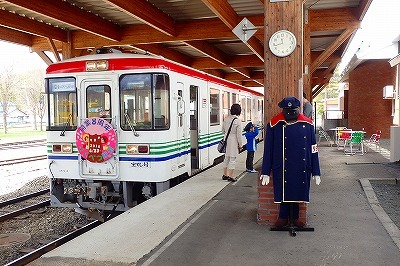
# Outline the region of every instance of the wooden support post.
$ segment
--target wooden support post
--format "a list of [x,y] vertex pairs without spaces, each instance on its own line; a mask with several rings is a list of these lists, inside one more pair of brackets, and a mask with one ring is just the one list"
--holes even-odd
[[[281,111],[277,105],[281,99],[287,96],[294,96],[299,98],[299,85],[302,78],[303,70],[303,0],[292,0],[290,1],[276,2],[264,1],[264,12],[265,16],[264,21],[265,43],[264,47],[265,53],[265,80],[264,84],[265,92],[265,106],[266,122],[275,115]],[[291,32],[295,35],[297,44],[293,53],[285,57],[278,57],[271,53],[268,43],[272,34],[279,30],[287,30]]]

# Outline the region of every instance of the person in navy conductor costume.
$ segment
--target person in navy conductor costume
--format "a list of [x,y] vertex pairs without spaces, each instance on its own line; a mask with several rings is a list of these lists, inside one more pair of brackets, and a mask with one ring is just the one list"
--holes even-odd
[[318,151],[314,129],[311,119],[300,113],[300,101],[296,98],[292,96],[287,96],[278,105],[283,111],[271,119],[266,128],[266,135],[264,143],[264,152],[262,168],[260,177],[261,185],[268,185],[271,176],[273,178],[274,196],[274,203],[280,203],[280,208],[279,217],[275,224],[276,228],[287,226],[290,213],[290,208],[292,208],[292,221],[295,226],[303,228],[305,224],[299,220],[299,203],[309,203],[310,183],[312,176],[318,186],[320,183],[320,171],[318,155]]

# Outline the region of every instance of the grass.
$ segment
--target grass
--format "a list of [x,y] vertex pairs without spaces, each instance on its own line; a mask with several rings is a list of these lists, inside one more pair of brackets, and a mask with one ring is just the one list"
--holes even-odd
[[33,130],[33,127],[29,126],[30,127],[9,127],[8,130],[7,134],[4,133],[4,128],[0,128],[0,141],[14,140],[37,139],[45,139],[46,137],[46,132],[44,127],[42,132],[38,127],[38,130]]

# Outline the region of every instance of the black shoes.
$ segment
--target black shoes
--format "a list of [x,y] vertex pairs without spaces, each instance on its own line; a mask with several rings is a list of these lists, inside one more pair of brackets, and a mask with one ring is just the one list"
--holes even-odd
[[227,180],[231,182],[235,182],[238,180],[235,178],[228,177],[228,179]]
[[[288,221],[289,220],[280,218],[276,220],[275,226],[276,228],[280,228],[284,227],[288,225]],[[299,220],[300,219],[295,219],[294,221],[293,219],[293,224],[295,227],[302,228],[305,226],[305,223]]]
[[226,180],[231,182],[235,182],[238,180],[236,178],[232,178],[228,176],[223,175],[222,178],[224,180]]

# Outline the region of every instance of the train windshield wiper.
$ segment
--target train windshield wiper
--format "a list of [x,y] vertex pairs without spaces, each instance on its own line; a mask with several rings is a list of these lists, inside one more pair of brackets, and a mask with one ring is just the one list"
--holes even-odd
[[60,134],[60,136],[65,136],[65,132],[67,127],[72,119],[72,114],[70,113],[68,117],[68,119],[65,124],[63,130]]
[[131,120],[127,112],[126,111],[124,115],[128,123],[128,125],[133,133],[134,135],[134,136],[138,137],[139,135],[136,131],[134,127],[131,122]]

